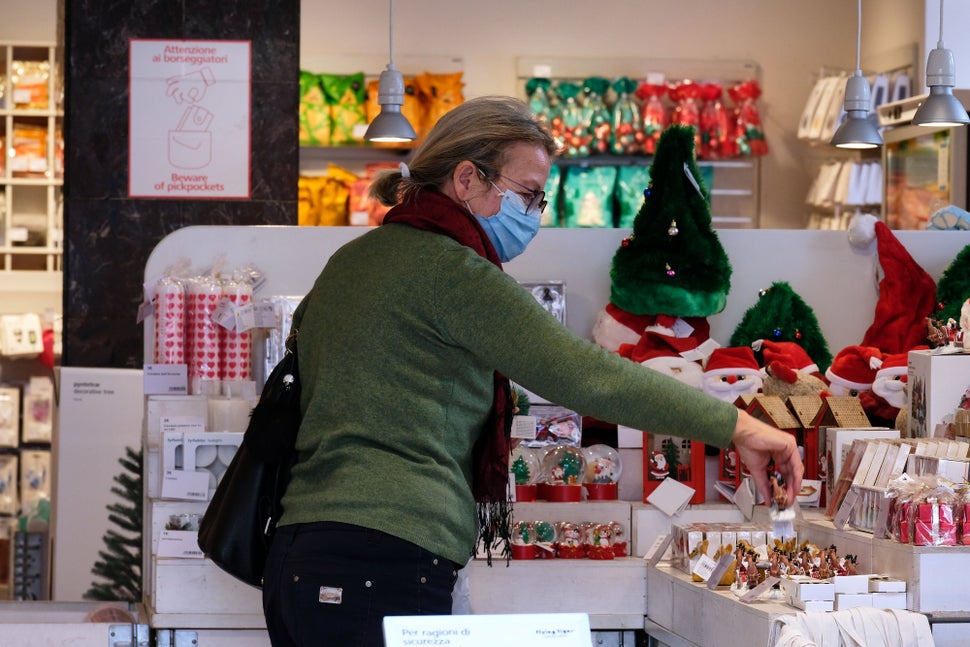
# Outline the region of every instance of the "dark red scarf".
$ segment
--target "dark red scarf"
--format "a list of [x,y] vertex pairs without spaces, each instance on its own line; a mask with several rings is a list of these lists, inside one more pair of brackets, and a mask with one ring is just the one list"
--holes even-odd
[[[479,541],[483,543],[487,560],[491,564],[491,550],[496,539],[500,540],[503,556],[510,559],[511,516],[512,510],[508,495],[509,475],[510,434],[513,411],[509,380],[496,370],[494,377],[493,404],[488,420],[473,449],[473,494],[477,504],[479,520]],[[409,200],[392,208],[384,217],[383,224],[397,223],[448,236],[503,269],[497,253],[477,219],[448,197],[437,192],[425,190]]]

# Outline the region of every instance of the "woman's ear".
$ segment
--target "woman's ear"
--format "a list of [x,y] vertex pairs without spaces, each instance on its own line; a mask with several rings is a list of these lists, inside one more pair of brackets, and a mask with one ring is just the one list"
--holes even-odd
[[453,184],[457,199],[463,202],[478,195],[477,187],[480,177],[477,167],[471,161],[465,160],[457,165],[453,173]]

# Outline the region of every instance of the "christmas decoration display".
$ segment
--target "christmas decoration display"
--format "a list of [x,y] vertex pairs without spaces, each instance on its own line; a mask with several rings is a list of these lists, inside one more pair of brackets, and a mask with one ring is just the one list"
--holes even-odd
[[537,450],[520,442],[512,451],[510,464],[510,471],[513,475],[515,483],[515,493],[516,501],[535,501],[537,494],[537,489],[536,485],[541,475],[541,458]]
[[586,458],[581,448],[568,445],[558,445],[549,449],[542,458],[538,497],[547,500],[576,502],[582,499],[582,483],[586,469]]
[[769,288],[760,290],[757,302],[744,313],[740,322],[733,332],[728,345],[733,346],[750,345],[757,340],[783,341],[794,342],[804,349],[823,372],[827,369],[832,359],[827,343],[821,332],[813,310],[791,287],[787,282],[778,281],[771,284]]
[[662,333],[648,327],[635,345],[625,344],[620,346],[616,352],[621,355],[659,372],[670,376],[694,388],[702,389],[704,378],[704,370],[699,358],[692,358],[690,353],[698,347],[698,339],[692,336],[682,337]]
[[518,521],[513,526],[511,537],[511,551],[513,559],[536,559],[538,552],[537,541],[538,537],[534,523],[530,521]]
[[695,163],[693,129],[672,125],[662,135],[650,170],[651,182],[645,193],[644,203],[635,220],[632,235],[624,240],[612,259],[610,302],[618,308],[637,315],[664,314],[680,317],[706,317],[723,310],[730,285],[731,268],[726,254],[711,225],[708,194]]
[[[904,408],[908,407],[907,375],[908,367],[908,352],[883,356],[873,379],[871,389],[860,394],[860,402],[872,425],[889,427],[900,429],[899,422]],[[927,347],[923,346],[912,349],[916,351]]]
[[769,340],[756,340],[751,344],[754,351],[761,354],[765,374],[763,380],[762,393],[769,395],[777,395],[785,399],[792,396],[807,395],[819,395],[827,392],[827,384],[817,365],[808,355],[802,347],[794,342],[777,342]]
[[590,147],[591,139],[588,126],[584,119],[584,112],[579,100],[581,89],[580,85],[572,82],[560,82],[557,87],[557,92],[561,100],[561,111],[557,118],[559,123],[554,122],[554,128],[553,133],[560,133],[557,140],[563,157],[570,158],[588,156],[591,151]]
[[905,352],[925,342],[925,320],[935,312],[937,300],[935,283],[931,276],[919,266],[887,225],[873,216],[854,216],[850,224],[849,241],[855,247],[862,247],[876,239],[879,264],[884,275],[879,284],[879,294],[872,323],[864,333],[860,345],[876,347],[884,353],[891,354]]
[[685,80],[678,83],[671,84],[669,88],[669,95],[675,104],[671,117],[671,124],[691,127],[694,138],[694,144],[697,151],[701,151],[701,137],[699,128],[700,120],[700,107],[699,103],[700,93],[700,85],[690,80]]
[[721,347],[714,350],[709,357],[704,368],[702,391],[719,399],[729,402],[735,402],[740,395],[758,393],[763,386],[762,373],[751,347]]
[[537,77],[528,80],[526,84],[526,92],[530,109],[532,112],[541,122],[551,126],[554,117],[557,113],[553,105],[551,94],[552,81],[547,78]]

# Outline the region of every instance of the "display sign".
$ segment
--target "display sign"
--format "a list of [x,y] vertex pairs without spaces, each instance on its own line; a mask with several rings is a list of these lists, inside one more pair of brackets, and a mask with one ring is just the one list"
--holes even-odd
[[421,645],[449,645],[453,647],[492,647],[497,644],[516,645],[540,645],[552,647],[591,647],[592,643],[588,615],[579,613],[564,613],[560,614],[514,614],[492,615],[486,614],[435,616],[389,616],[384,618],[384,637],[386,647],[413,647]]
[[250,41],[214,41],[131,39],[130,44],[129,174],[129,196],[192,199],[249,198],[251,47]]

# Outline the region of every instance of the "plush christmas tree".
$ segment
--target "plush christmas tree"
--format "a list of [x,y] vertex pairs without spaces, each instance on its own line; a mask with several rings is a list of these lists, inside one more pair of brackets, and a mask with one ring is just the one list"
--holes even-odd
[[937,283],[936,289],[937,311],[929,316],[945,324],[949,319],[959,322],[963,303],[970,297],[970,254],[970,244],[962,249],[944,272]]
[[832,357],[825,339],[821,332],[813,310],[791,287],[787,282],[773,282],[769,288],[760,291],[758,301],[746,311],[731,337],[729,346],[749,346],[757,340],[769,340],[775,342],[794,342],[802,348],[823,373],[830,365]]
[[92,583],[91,587],[83,595],[84,599],[96,600],[142,602],[141,568],[142,564],[142,452],[129,448],[119,462],[127,470],[113,477],[117,486],[113,486],[110,491],[122,499],[122,503],[109,504],[107,508],[109,512],[108,519],[123,532],[110,528],[103,536],[105,549],[98,552],[100,558],[93,566],[92,573],[105,581]]
[[707,317],[723,310],[730,287],[731,265],[711,224],[709,196],[696,165],[693,127],[676,125],[668,127],[661,136],[650,171],[650,184],[645,193],[645,200],[634,221],[632,235],[625,239],[612,260],[610,303],[632,314],[671,315],[677,317]]

